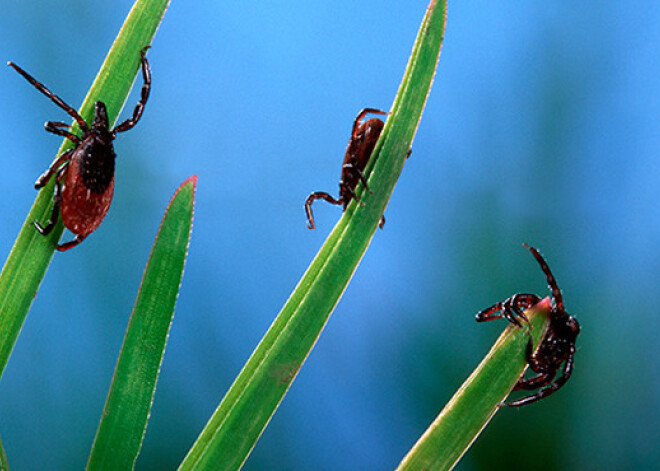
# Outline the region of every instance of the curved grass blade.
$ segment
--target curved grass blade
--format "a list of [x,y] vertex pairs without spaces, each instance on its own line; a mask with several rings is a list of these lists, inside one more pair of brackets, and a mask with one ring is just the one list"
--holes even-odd
[[[460,388],[406,456],[396,471],[431,470],[439,471],[452,469],[498,410],[498,405],[504,401],[527,366],[525,354],[528,337],[526,330],[510,325],[505,330],[484,359]],[[550,302],[548,297],[526,312],[532,326],[532,335],[536,346],[547,328]]]
[[194,195],[197,177],[193,176],[184,182],[174,195],[166,211],[149,258],[124,340],[102,416],[86,469],[133,469],[142,443],[171,323],[183,272],[192,226]]
[[180,470],[233,470],[241,467],[285,394],[317,339],[367,248],[403,167],[405,157],[415,134],[433,79],[444,34],[446,7],[445,1],[432,1],[427,10],[389,117],[371,159],[375,163],[367,169],[372,195],[360,188],[358,195],[365,203],[364,207],[351,203],[268,331],[252,355],[180,466]]
[[[61,220],[48,237],[39,235],[31,223],[36,220],[45,222],[51,214],[54,179],[39,192],[0,274],[0,377],[3,372],[33,299],[49,265],[56,244],[63,232]],[[106,104],[110,121],[114,123],[130,91],[139,67],[139,51],[146,45],[150,44],[170,0],[137,0],[128,16],[102,66],[79,111],[82,117],[87,121],[92,120],[95,100],[102,100]],[[66,139],[56,155],[59,155],[71,147],[71,143]]]

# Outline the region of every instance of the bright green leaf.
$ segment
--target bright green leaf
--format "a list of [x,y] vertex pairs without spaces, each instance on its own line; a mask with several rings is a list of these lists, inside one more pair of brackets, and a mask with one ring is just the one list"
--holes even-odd
[[352,202],[299,283],[297,287],[252,355],[182,463],[180,470],[223,469],[231,470],[239,468],[245,460],[285,394],[317,339],[367,248],[404,165],[405,157],[414,137],[433,79],[444,33],[446,10],[445,1],[432,1],[427,10],[389,117],[367,168],[369,186],[373,194],[364,191],[360,184],[357,195],[365,202],[363,206]]
[[167,209],[150,255],[129,323],[102,416],[88,463],[88,469],[132,469],[139,452],[145,431],[157,380],[173,315],[184,266],[192,225],[194,194],[197,177],[191,177],[181,186],[172,199]]

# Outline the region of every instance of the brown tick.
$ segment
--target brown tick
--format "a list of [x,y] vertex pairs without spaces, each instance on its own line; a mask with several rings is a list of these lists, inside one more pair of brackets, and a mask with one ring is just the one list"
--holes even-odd
[[33,77],[14,63],[7,62],[23,77],[75,120],[81,131],[80,137],[73,133],[67,123],[49,121],[45,123],[46,131],[65,137],[74,144],[74,148],[64,152],[35,182],[35,188],[41,190],[54,175],[56,179],[54,191],[52,212],[49,222],[44,226],[34,220],[34,225],[41,234],[48,235],[56,224],[60,210],[64,226],[75,235],[75,239],[57,246],[57,250],[65,251],[79,244],[100,225],[109,209],[112,200],[114,188],[115,154],[113,144],[116,134],[132,129],[139,121],[149,96],[151,85],[150,69],[145,54],[147,46],[140,51],[143,82],[141,97],[130,118],[110,130],[106,107],[102,101],[96,101],[94,120],[90,126],[75,110]]
[[[309,229],[316,229],[311,205],[317,199],[323,199],[332,204],[343,205],[344,212],[352,198],[362,204],[355,192],[358,183],[362,182],[366,190],[369,191],[366,179],[363,172],[368,162],[384,126],[383,121],[377,118],[370,119],[363,123],[360,122],[368,113],[384,115],[389,113],[373,108],[365,108],[358,114],[353,123],[352,131],[344,157],[339,185],[339,198],[336,199],[326,192],[313,192],[306,198],[305,207]],[[382,228],[385,223],[384,215],[378,224]]]
[[[577,320],[565,311],[561,291],[546,262],[537,249],[524,244],[536,259],[545,275],[552,294],[552,306],[547,330],[534,353],[531,332],[525,355],[529,366],[537,375],[528,378],[520,377],[513,390],[539,390],[534,394],[503,404],[512,407],[517,407],[535,402],[554,393],[566,383],[570,377],[573,370],[576,338],[580,332],[580,326]],[[477,322],[489,321],[503,317],[516,326],[522,327],[520,320],[529,323],[524,311],[530,308],[539,302],[541,298],[534,294],[516,294],[507,299],[479,312],[476,316]],[[558,372],[561,368],[560,376],[556,378]]]

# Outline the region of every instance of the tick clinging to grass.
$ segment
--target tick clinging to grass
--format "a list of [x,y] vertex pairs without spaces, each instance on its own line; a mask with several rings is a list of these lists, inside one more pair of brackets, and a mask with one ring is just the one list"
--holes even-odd
[[38,90],[45,95],[74,119],[81,131],[81,135],[74,134],[72,129],[67,123],[50,121],[45,123],[46,131],[66,138],[74,144],[73,148],[62,153],[55,161],[35,182],[35,189],[42,189],[54,175],[55,180],[52,215],[44,227],[38,221],[34,221],[34,225],[39,232],[45,236],[52,232],[61,210],[63,225],[75,235],[74,240],[56,246],[58,251],[68,250],[81,242],[99,226],[106,214],[112,201],[114,186],[115,155],[113,141],[117,134],[131,129],[137,124],[141,117],[150,92],[151,84],[151,76],[146,54],[147,46],[140,51],[143,84],[140,99],[131,116],[111,130],[105,104],[101,101],[95,101],[94,121],[88,125],[78,112],[21,68],[12,62],[7,63],[12,67]]
[[[552,307],[550,312],[548,329],[540,342],[536,352],[533,351],[533,344],[530,332],[526,352],[526,358],[529,366],[537,375],[528,378],[520,377],[513,390],[538,390],[536,393],[515,401],[509,402],[503,405],[515,407],[535,402],[555,392],[567,382],[573,371],[576,339],[580,332],[580,326],[577,320],[565,311],[561,291],[545,260],[536,248],[523,244],[535,258],[546,275],[548,284],[552,294]],[[530,308],[542,300],[534,294],[516,294],[507,299],[479,312],[475,317],[478,322],[489,321],[503,317],[516,326],[522,327],[521,321],[529,323],[524,311]],[[560,376],[556,377],[561,368]]]
[[[384,126],[384,122],[377,118],[372,118],[362,123],[362,119],[369,113],[374,114],[386,115],[389,113],[373,108],[365,108],[358,114],[353,123],[352,131],[344,157],[339,185],[339,198],[336,199],[326,192],[313,192],[306,198],[305,207],[309,229],[315,229],[314,217],[312,211],[312,203],[318,199],[323,199],[331,204],[342,205],[344,212],[351,200],[355,199],[358,203],[363,204],[354,191],[360,181],[366,190],[370,192],[364,171]],[[385,220],[384,216],[380,219],[379,227],[383,227]]]

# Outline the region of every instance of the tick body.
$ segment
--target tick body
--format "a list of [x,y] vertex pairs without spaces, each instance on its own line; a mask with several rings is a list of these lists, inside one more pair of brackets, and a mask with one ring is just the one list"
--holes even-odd
[[[561,291],[545,260],[536,248],[523,244],[535,258],[546,275],[548,284],[552,294],[552,303],[548,328],[535,353],[530,332],[526,353],[526,357],[529,367],[537,374],[527,378],[521,376],[513,390],[538,390],[535,394],[503,404],[512,407],[517,407],[532,403],[544,398],[555,392],[567,382],[573,372],[576,339],[580,332],[580,326],[577,320],[565,311]],[[528,323],[524,311],[530,308],[539,302],[541,298],[533,294],[516,294],[507,299],[479,312],[475,317],[478,322],[489,321],[503,317],[516,326],[522,327],[521,321]]]
[[[385,115],[389,113],[373,108],[365,108],[358,114],[353,123],[352,131],[344,157],[339,185],[339,198],[336,199],[326,192],[313,192],[306,198],[305,207],[309,229],[316,229],[312,209],[312,203],[318,199],[323,199],[332,204],[342,205],[344,211],[352,199],[361,203],[355,192],[358,183],[362,182],[368,192],[369,190],[366,179],[363,173],[384,126],[382,119],[374,118],[361,122],[368,113]],[[379,224],[382,229],[385,221],[384,216]]]
[[140,52],[143,83],[140,99],[133,112],[132,116],[111,130],[105,104],[101,101],[96,101],[94,119],[91,125],[84,121],[78,112],[21,68],[12,62],[7,63],[35,87],[75,120],[81,131],[80,137],[73,133],[69,125],[63,122],[46,122],[45,127],[46,131],[65,137],[75,144],[73,148],[64,152],[35,182],[35,189],[41,189],[55,176],[55,182],[52,213],[49,222],[44,226],[34,220],[35,228],[43,235],[48,235],[54,227],[61,211],[63,225],[75,235],[74,240],[56,246],[59,251],[65,251],[79,244],[100,225],[108,211],[112,200],[114,189],[115,154],[113,142],[117,134],[133,128],[140,119],[149,96],[151,85],[151,76],[145,48]]

